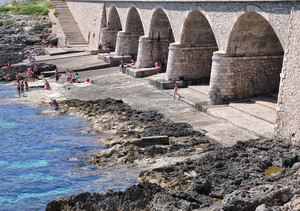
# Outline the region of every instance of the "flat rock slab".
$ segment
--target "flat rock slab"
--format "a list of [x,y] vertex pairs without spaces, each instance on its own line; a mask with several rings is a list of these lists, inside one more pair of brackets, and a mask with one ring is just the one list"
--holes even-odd
[[139,140],[135,142],[131,142],[131,144],[133,144],[139,147],[145,147],[155,145],[169,145],[169,137],[167,136],[153,136],[149,137],[142,137],[141,140]]

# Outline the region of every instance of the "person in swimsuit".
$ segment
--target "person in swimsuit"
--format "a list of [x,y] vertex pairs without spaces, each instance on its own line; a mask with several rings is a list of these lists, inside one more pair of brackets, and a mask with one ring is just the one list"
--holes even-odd
[[25,87],[27,93],[29,89],[28,83],[29,82],[25,81]]
[[45,90],[51,90],[51,88],[49,83],[46,79],[44,83],[45,83]]
[[21,97],[21,93],[20,88],[21,90],[21,86],[20,82],[17,82],[17,90],[19,95],[19,99]]
[[27,70],[27,75],[29,80],[31,80],[32,73],[32,69],[29,67]]
[[59,78],[59,74],[57,69],[56,68],[55,75],[56,79],[56,83],[58,83]]
[[21,82],[20,91],[23,92],[24,92],[24,82],[23,81]]
[[20,80],[20,76],[18,72],[16,74],[16,79],[18,83]]
[[181,95],[178,94],[178,87],[175,81],[173,81],[174,89],[174,101],[176,99],[176,95],[180,96],[179,97],[180,100],[181,96]]
[[34,66],[33,70],[34,78],[38,78],[38,70],[37,66]]
[[69,81],[69,83],[72,79],[71,72],[68,68],[66,71],[67,81]]

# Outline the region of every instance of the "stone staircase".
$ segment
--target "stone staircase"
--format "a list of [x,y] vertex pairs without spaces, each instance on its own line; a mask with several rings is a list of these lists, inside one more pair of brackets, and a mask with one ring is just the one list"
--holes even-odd
[[67,38],[67,42],[69,46],[87,46],[87,43],[83,37],[83,36],[72,14],[69,9],[69,8],[65,2],[60,0],[51,0],[51,1],[54,5],[55,10],[58,14],[58,18],[63,30],[65,35]]

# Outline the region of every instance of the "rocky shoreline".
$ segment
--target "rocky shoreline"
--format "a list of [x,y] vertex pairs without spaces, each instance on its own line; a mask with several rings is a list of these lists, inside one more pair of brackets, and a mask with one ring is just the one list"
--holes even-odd
[[73,99],[61,102],[61,111],[79,115],[89,120],[92,130],[100,133],[106,130],[115,131],[103,144],[112,146],[109,150],[100,152],[92,157],[89,161],[101,166],[117,163],[140,165],[144,167],[139,177],[139,184],[133,186],[124,191],[118,192],[111,191],[105,194],[89,193],[83,193],[55,200],[48,204],[46,210],[180,210],[222,210],[226,211],[255,210],[300,210],[300,190],[299,186],[300,172],[300,159],[299,146],[292,145],[290,142],[281,140],[250,140],[246,142],[239,142],[232,147],[225,148],[218,145],[201,133],[192,130],[191,126],[187,123],[177,124],[171,122],[155,111],[139,111],[131,108],[120,100],[109,99],[92,101],[85,101]]
[[[90,123],[91,130],[97,133],[105,132],[111,134],[106,140],[99,140],[99,143],[111,147],[107,150],[103,150],[92,156],[88,161],[100,166],[107,166],[116,164],[131,165],[138,165],[142,170],[139,177],[139,183],[128,188],[124,191],[110,191],[106,194],[92,193],[83,193],[55,200],[48,203],[46,210],[50,211],[59,210],[170,210],[207,210],[241,211],[255,210],[259,211],[300,210],[300,147],[284,140],[251,140],[244,142],[239,142],[233,146],[226,148],[205,136],[204,132],[194,131],[191,125],[187,123],[175,123],[169,120],[157,111],[141,111],[132,108],[121,100],[109,99],[86,101],[75,99],[59,101],[60,107],[59,112],[74,114],[87,119]],[[34,63],[15,65],[25,59],[31,54],[37,55],[44,54],[43,47],[47,45],[54,45],[58,41],[46,28],[43,35],[38,35],[34,30],[33,25],[44,22],[43,18],[21,17],[13,16],[0,18],[0,80],[14,81],[16,72],[21,72],[22,79],[26,79],[25,69],[38,65],[39,70],[46,71],[55,69],[55,65],[47,65],[39,63]],[[60,90],[52,90],[50,94],[54,94]],[[12,67],[7,67],[8,62],[12,63]],[[49,105],[45,102],[42,106]]]

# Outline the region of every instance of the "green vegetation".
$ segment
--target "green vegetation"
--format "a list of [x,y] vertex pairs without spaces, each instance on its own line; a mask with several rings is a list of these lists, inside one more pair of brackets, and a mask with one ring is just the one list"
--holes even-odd
[[35,26],[34,28],[34,32],[39,34],[43,32],[43,30],[47,28],[51,28],[52,27],[52,23],[50,21],[49,23],[41,24]]
[[0,25],[10,25],[15,23],[16,22],[12,20],[8,20],[6,21],[0,21]]
[[4,6],[1,6],[0,9],[0,14],[1,16],[6,15],[9,13],[16,15],[38,15],[36,14],[43,15],[48,15],[49,11],[49,9],[53,9],[53,3],[49,2],[37,1],[26,2],[22,3],[18,3],[15,1],[14,1],[9,4]]
[[54,13],[53,13],[56,18],[58,17],[59,13],[55,11]]

